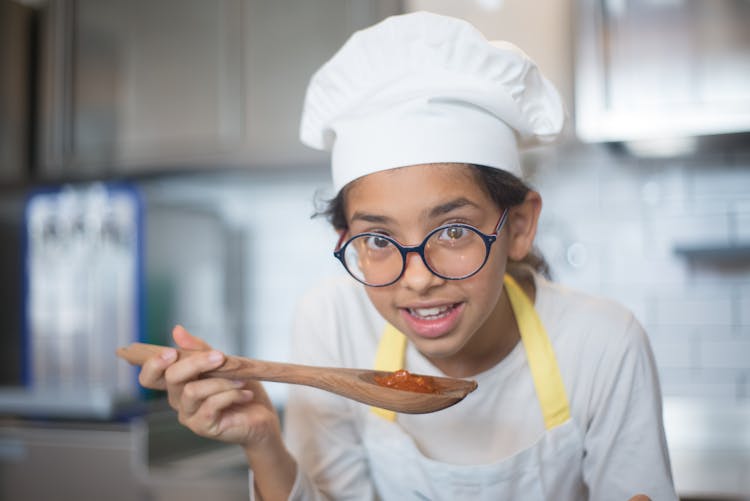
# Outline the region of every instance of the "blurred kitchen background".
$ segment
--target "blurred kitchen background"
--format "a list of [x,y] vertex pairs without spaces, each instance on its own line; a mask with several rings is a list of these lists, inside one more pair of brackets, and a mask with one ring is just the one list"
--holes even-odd
[[[320,201],[332,196],[325,155],[304,148],[296,137],[307,79],[354,31],[395,13],[426,9],[469,19],[490,38],[511,40],[523,48],[561,90],[573,121],[563,141],[555,147],[529,152],[523,159],[528,178],[545,199],[538,241],[557,281],[620,301],[635,311],[649,333],[659,368],[665,402],[665,420],[677,489],[684,499],[750,499],[750,55],[750,1],[741,0],[0,0],[0,499],[244,499],[248,489],[242,457],[233,449],[199,439],[180,428],[160,397],[138,389],[135,371],[114,357],[115,347],[137,339],[168,344],[171,326],[178,322],[224,351],[265,359],[285,360],[295,301],[314,282],[341,271],[331,254],[336,237],[324,220],[311,218]],[[268,385],[275,402],[283,411],[285,387]]]

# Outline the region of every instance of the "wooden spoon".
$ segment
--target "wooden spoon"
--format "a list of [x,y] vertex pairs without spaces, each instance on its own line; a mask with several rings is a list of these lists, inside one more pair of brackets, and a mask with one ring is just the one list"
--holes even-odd
[[[217,369],[203,374],[202,377],[219,377],[236,380],[243,380],[247,379],[305,385],[322,389],[369,405],[402,413],[418,414],[438,411],[456,404],[477,387],[476,381],[442,377],[429,376],[438,390],[433,393],[421,393],[390,388],[376,383],[375,376],[386,376],[389,372],[362,369],[332,368],[264,361],[235,356],[226,356],[225,363]],[[117,355],[132,364],[140,366],[149,358],[162,352],[167,347],[141,343],[134,343],[129,346],[117,348]],[[178,358],[190,357],[198,351],[178,350]]]

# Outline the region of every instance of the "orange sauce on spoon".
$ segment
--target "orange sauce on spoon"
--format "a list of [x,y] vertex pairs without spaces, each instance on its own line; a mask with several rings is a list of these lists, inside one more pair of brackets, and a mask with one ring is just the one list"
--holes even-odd
[[417,375],[412,374],[407,371],[402,369],[383,376],[375,376],[374,379],[379,385],[396,389],[421,393],[435,393],[438,391],[433,378],[429,376]]

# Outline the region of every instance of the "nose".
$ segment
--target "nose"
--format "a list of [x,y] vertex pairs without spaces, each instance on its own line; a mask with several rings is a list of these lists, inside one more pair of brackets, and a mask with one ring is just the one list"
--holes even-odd
[[405,287],[418,292],[426,291],[430,288],[443,282],[445,280],[433,273],[427,266],[418,252],[411,252],[406,255],[405,267],[400,283]]

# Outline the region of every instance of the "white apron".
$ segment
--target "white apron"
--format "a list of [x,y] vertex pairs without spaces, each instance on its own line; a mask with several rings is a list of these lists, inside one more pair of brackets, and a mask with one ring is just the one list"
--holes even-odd
[[[511,277],[506,276],[504,282],[517,322],[538,398],[544,416],[546,431],[532,446],[496,463],[473,465],[456,465],[433,460],[422,455],[413,441],[395,422],[396,413],[376,408],[368,414],[363,431],[363,440],[368,456],[372,477],[378,493],[382,500],[513,500],[577,500],[586,498],[586,489],[582,482],[583,437],[575,423],[571,420],[567,398],[555,356],[545,330],[530,300]],[[406,349],[406,337],[388,324],[381,340],[375,364],[375,369],[392,371],[403,368]]]

